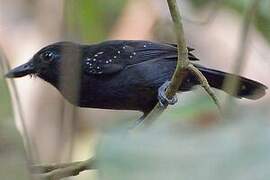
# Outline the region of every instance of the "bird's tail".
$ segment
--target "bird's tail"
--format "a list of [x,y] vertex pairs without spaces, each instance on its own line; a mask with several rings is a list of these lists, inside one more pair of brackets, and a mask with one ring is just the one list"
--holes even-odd
[[[253,80],[249,79],[236,75],[216,70],[204,67],[200,65],[195,65],[202,73],[206,78],[208,81],[210,86],[217,89],[220,89],[233,96],[240,98],[244,98],[251,99],[253,100],[258,99],[265,95],[267,87],[261,83],[258,82]],[[222,89],[226,78],[232,79],[237,78],[239,82],[237,91],[236,91],[234,95],[231,90],[227,89]]]

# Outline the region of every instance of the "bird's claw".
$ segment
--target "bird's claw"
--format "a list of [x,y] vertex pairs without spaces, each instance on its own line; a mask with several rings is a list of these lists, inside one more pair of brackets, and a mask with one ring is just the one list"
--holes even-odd
[[175,105],[173,104],[177,103],[178,100],[176,95],[174,96],[170,99],[166,96],[165,91],[166,93],[166,90],[170,84],[171,83],[170,81],[166,81],[160,88],[159,86],[158,93],[158,99],[161,106],[165,107],[169,105]]

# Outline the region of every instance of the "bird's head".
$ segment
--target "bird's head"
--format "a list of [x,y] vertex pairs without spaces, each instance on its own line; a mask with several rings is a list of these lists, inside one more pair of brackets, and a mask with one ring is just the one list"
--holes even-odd
[[[80,45],[70,42],[59,42],[47,46],[38,51],[28,62],[10,70],[6,75],[6,77],[11,78],[17,78],[22,77],[28,75],[32,75],[37,76],[54,85],[57,86],[58,82],[61,77],[61,70],[64,69],[69,70],[74,68],[63,68],[63,65],[68,65],[66,66],[74,67],[74,62],[80,62],[75,60],[80,57]],[[65,72],[68,73],[70,72]]]

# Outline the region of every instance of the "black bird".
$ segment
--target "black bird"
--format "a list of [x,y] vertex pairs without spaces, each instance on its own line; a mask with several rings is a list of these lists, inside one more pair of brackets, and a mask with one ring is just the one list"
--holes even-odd
[[[48,82],[59,90],[64,97],[71,103],[78,106],[83,107],[124,110],[137,110],[143,112],[145,116],[152,109],[159,99],[164,103],[165,97],[157,97],[163,93],[158,93],[158,89],[162,86],[161,91],[165,89],[168,84],[167,82],[171,77],[175,69],[177,60],[177,46],[173,44],[164,44],[147,41],[139,41],[113,40],[91,45],[83,45],[71,42],[59,42],[46,46],[36,53],[30,61],[9,71],[6,76],[10,78],[21,77],[27,75],[34,75]],[[197,59],[191,52],[193,48],[188,48],[189,52],[189,58],[192,62],[203,74],[207,79],[211,87],[221,90],[225,77],[231,78],[236,77],[240,80],[238,91],[234,95],[230,91],[224,90],[224,91],[238,98],[257,99],[265,95],[266,86],[258,82],[236,75],[204,67],[194,63]],[[198,80],[186,70],[183,74],[185,78],[179,90],[180,91],[190,91],[194,86],[199,84]]]

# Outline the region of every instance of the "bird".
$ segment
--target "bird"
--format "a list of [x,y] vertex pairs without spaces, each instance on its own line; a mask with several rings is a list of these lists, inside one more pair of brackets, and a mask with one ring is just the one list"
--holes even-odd
[[[155,105],[159,102],[164,105],[173,104],[177,101],[176,97],[169,99],[166,97],[164,92],[170,83],[170,80],[176,68],[178,53],[176,44],[170,43],[162,43],[143,40],[110,40],[93,44],[83,44],[65,41],[51,44],[41,49],[26,63],[10,70],[6,75],[7,78],[16,78],[28,75],[34,76],[44,80],[53,86],[72,104],[79,107],[121,110],[133,110],[143,112],[142,118],[148,115]],[[231,95],[238,98],[244,98],[254,100],[261,98],[266,94],[267,87],[261,83],[241,76],[206,67],[199,64],[199,59],[192,53],[195,49],[188,47],[188,57],[190,61],[195,67],[199,69],[206,78],[210,86],[216,89],[222,90]],[[192,90],[195,86],[200,84],[196,77],[187,70],[181,72],[184,78],[178,92],[184,92]],[[223,84],[226,78],[232,79],[237,78],[239,83],[237,91],[234,93],[227,89],[223,89]]]

